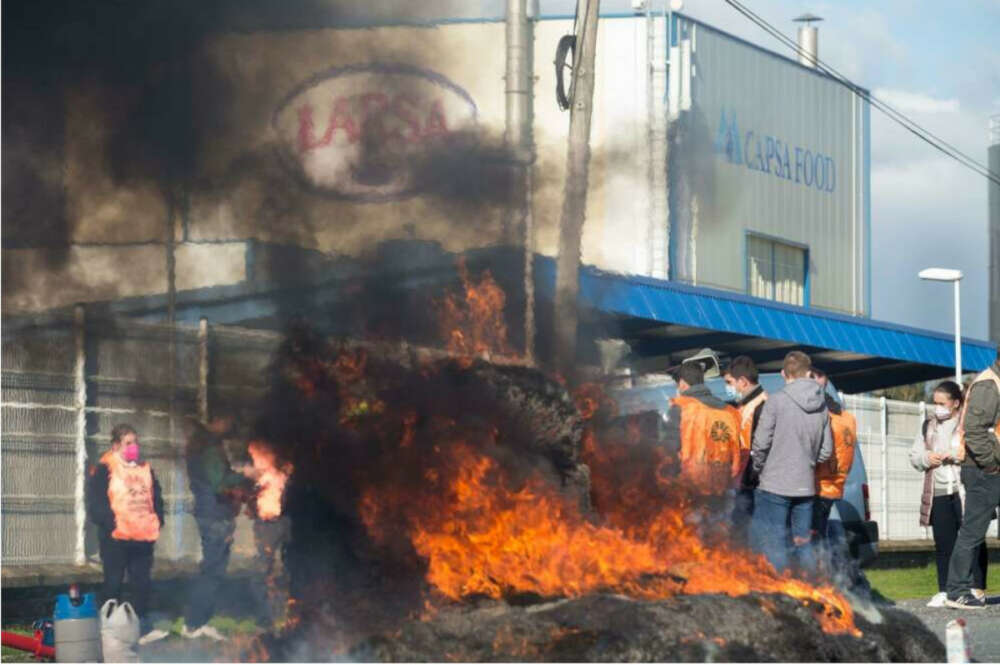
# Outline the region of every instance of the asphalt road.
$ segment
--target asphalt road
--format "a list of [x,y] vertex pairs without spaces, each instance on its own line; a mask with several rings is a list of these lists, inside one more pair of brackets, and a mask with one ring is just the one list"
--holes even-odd
[[985,662],[1000,662],[1000,596],[992,596],[986,609],[978,610],[957,610],[949,608],[926,608],[926,599],[897,601],[896,606],[912,613],[920,619],[945,642],[945,632],[947,623],[956,618],[963,617],[967,623],[967,634],[971,648],[971,654],[974,661]]

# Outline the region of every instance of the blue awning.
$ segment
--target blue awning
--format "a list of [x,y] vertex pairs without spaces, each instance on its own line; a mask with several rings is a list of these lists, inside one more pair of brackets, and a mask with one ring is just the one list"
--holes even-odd
[[[777,371],[786,351],[798,348],[808,352],[845,392],[855,392],[948,376],[954,372],[954,336],[809,308],[798,307],[724,291],[635,276],[608,273],[587,266],[581,270],[580,303],[603,315],[587,322],[595,334],[618,335],[629,341],[634,361],[644,371],[660,370],[706,346],[731,356],[742,354],[751,355],[764,371]],[[962,342],[962,360],[965,371],[980,371],[996,359],[996,344],[967,338]],[[555,263],[550,259],[536,261],[537,281],[543,297],[551,297],[555,280]]]

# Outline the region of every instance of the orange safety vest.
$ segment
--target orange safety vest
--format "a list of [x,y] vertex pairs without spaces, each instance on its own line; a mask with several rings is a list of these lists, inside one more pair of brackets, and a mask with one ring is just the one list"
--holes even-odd
[[856,418],[846,410],[842,410],[839,414],[829,411],[829,424],[831,428],[834,448],[833,454],[829,460],[818,465],[816,469],[817,491],[818,496],[829,499],[839,499],[843,497],[845,483],[853,462],[857,437],[857,425]]
[[[964,461],[966,452],[965,437],[965,427],[964,427],[966,411],[968,406],[968,399],[974,386],[978,383],[989,381],[993,382],[1000,394],[1000,377],[993,371],[992,367],[988,367],[987,369],[980,373],[970,385],[965,397],[962,408],[958,427],[959,435],[959,452],[957,457],[960,462]],[[994,427],[995,436],[1000,440],[1000,420],[999,418]]]
[[160,527],[159,519],[154,509],[152,472],[148,462],[132,465],[125,463],[115,452],[108,451],[99,460],[109,468],[108,496],[111,508],[115,518],[115,528],[111,535],[114,539],[131,541],[154,542],[158,539]]
[[739,441],[740,447],[740,468],[744,469],[749,460],[752,441],[754,415],[759,405],[761,405],[767,400],[768,396],[766,392],[762,390],[760,394],[750,401],[740,407],[740,437]]
[[732,480],[738,476],[741,470],[741,460],[739,436],[740,428],[739,414],[735,408],[729,406],[720,409],[709,407],[696,398],[682,395],[671,399],[681,410],[680,426],[681,446],[681,473],[705,494],[720,494],[732,485]]

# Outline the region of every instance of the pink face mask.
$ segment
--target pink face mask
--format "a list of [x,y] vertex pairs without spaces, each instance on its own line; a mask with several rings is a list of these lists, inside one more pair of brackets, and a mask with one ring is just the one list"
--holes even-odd
[[139,459],[139,443],[129,443],[123,448],[122,456],[125,461],[134,462]]

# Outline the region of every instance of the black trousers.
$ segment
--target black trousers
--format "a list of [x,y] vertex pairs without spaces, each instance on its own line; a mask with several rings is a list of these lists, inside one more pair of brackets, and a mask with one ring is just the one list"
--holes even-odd
[[[930,521],[935,543],[938,586],[940,591],[946,591],[949,565],[962,521],[962,508],[959,495],[957,493],[933,498]],[[973,559],[972,584],[974,588],[985,589],[988,560],[988,553],[984,542],[978,549],[978,555]]]
[[284,614],[287,606],[288,594],[288,577],[285,568],[285,548],[290,535],[290,523],[287,517],[267,521],[258,519],[254,522],[253,529],[257,553],[256,560],[260,570],[249,588],[254,601],[254,614],[259,626],[270,628],[276,619]]
[[961,471],[961,480],[966,490],[965,513],[957,535],[950,561],[948,572],[947,591],[949,598],[956,599],[970,590],[974,585],[973,571],[975,562],[980,556],[980,548],[984,547],[987,530],[994,513],[1000,505],[1000,474],[988,474],[978,467],[963,464]]
[[227,570],[235,528],[235,518],[225,519],[196,517],[201,539],[202,557],[199,574],[195,581],[185,616],[185,624],[192,631],[208,622],[215,612],[215,602]]
[[[102,534],[99,541],[104,577],[102,589],[102,604],[111,598],[120,601],[129,600],[139,618],[143,635],[153,627],[148,615],[148,602],[150,591],[151,570],[153,562],[154,543],[148,542],[117,540],[106,534]],[[129,593],[127,598],[122,596],[126,572],[128,577]]]
[[731,517],[733,524],[732,534],[734,542],[739,546],[746,547],[749,545],[749,530],[754,508],[754,489],[750,488],[741,488],[736,491],[734,498],[734,503]]

